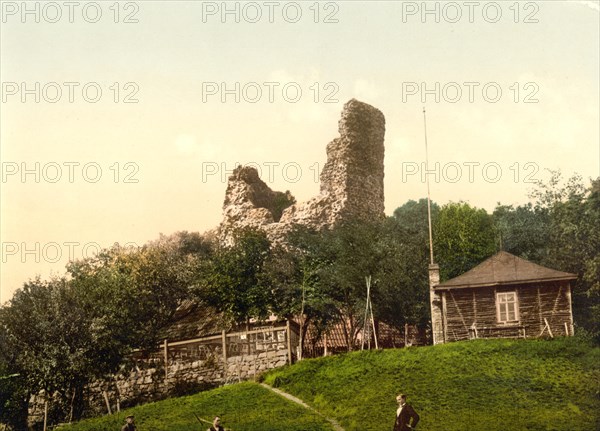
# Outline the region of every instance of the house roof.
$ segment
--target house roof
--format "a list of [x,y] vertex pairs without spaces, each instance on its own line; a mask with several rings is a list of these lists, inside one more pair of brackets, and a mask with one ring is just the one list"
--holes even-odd
[[184,300],[177,309],[170,323],[160,332],[161,338],[166,338],[170,341],[177,341],[196,338],[220,333],[222,329],[228,330],[229,326],[226,323],[224,316],[205,304],[192,300]]
[[501,251],[486,260],[472,269],[461,275],[436,286],[435,289],[471,288],[489,286],[519,284],[565,280],[572,280],[578,277],[574,274],[555,270],[538,265],[504,251]]
[[[167,339],[171,342],[189,340],[221,334],[222,330],[229,332],[243,332],[245,329],[245,325],[236,326],[222,313],[201,301],[190,299],[185,299],[178,307],[170,321],[159,333],[160,339]],[[271,318],[266,321],[257,321],[254,319],[250,319],[250,329],[255,329],[262,326],[269,325],[273,325],[277,322],[281,323],[282,319]]]

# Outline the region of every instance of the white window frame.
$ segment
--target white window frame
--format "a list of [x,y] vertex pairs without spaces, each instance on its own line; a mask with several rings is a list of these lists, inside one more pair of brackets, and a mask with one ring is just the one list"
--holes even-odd
[[[496,293],[496,301],[497,321],[501,324],[514,324],[519,323],[520,316],[519,315],[519,302],[518,297],[516,289],[515,291],[511,291],[499,292]],[[513,320],[509,320],[509,306],[512,306],[512,311],[514,311],[515,319]],[[509,302],[507,300],[508,295],[513,295],[515,301]],[[501,309],[502,305],[506,305],[507,307],[503,313]],[[502,314],[505,314],[506,319],[502,319]]]

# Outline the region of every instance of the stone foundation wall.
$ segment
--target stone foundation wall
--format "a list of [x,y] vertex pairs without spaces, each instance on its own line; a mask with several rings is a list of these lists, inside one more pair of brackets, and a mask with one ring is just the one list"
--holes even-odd
[[[221,357],[210,357],[206,360],[190,362],[176,362],[169,364],[167,374],[161,364],[155,367],[131,372],[127,378],[119,378],[112,380],[95,382],[87,387],[87,400],[88,408],[85,416],[96,416],[109,413],[104,393],[109,401],[111,412],[115,413],[118,409],[193,392],[230,383],[253,379],[262,372],[288,364],[289,358],[287,349],[283,349],[227,358],[226,365]],[[43,422],[44,406],[43,396],[39,395],[30,400],[29,423]]]

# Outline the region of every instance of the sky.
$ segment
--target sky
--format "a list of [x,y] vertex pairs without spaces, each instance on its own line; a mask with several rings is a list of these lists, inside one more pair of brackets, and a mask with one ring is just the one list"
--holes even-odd
[[[140,245],[164,235],[184,230],[203,232],[219,225],[228,176],[238,163],[256,166],[265,182],[274,190],[290,190],[300,203],[319,192],[318,176],[326,160],[326,144],[338,136],[337,124],[344,104],[353,97],[379,108],[385,116],[385,208],[388,215],[408,200],[426,197],[426,178],[430,179],[432,200],[440,204],[461,200],[491,212],[497,204],[525,204],[536,180],[548,179],[549,171],[560,169],[566,177],[578,172],[586,179],[600,176],[599,1],[486,2],[380,2],[376,1],[236,2],[147,1],[71,2],[2,1],[0,25],[0,158],[1,162],[0,235],[0,303],[8,301],[23,282],[38,275],[44,278],[64,274],[67,261],[87,257],[114,243]],[[429,167],[425,166],[423,107],[426,111]]]

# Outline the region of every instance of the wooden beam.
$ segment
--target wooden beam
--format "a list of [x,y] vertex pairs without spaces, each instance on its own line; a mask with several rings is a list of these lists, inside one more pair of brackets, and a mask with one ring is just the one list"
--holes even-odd
[[552,338],[554,338],[549,324],[546,318],[544,318],[544,321],[548,330],[549,334]]
[[463,316],[459,306],[452,292],[453,291],[449,291],[450,294],[454,304],[460,317],[464,327],[468,333],[469,328]]
[[106,404],[107,410],[109,415],[112,415],[111,407],[110,404],[107,392],[106,390],[103,390],[103,396]]
[[222,341],[223,359],[226,372],[227,370],[227,342],[226,338],[227,336],[225,330],[222,330],[222,335],[221,333]]
[[542,331],[541,335],[543,332],[544,328],[542,306],[540,290],[539,285],[537,287],[537,299],[538,311],[540,323],[540,327]]
[[287,319],[286,326],[287,350],[288,348],[288,361],[290,365],[292,364],[292,360],[291,339],[291,328],[290,321],[291,320]]
[[570,324],[571,335],[574,335],[574,326],[572,308],[572,303],[571,286],[570,281],[567,286],[567,292],[566,290],[567,299],[569,304]]
[[546,318],[544,318],[545,325],[542,330],[540,334],[539,333],[539,337],[541,337],[546,329],[547,329],[549,334],[552,337],[550,338],[554,338],[549,324]]
[[168,376],[168,341],[166,338],[164,341],[164,358],[165,378],[165,383]]
[[443,342],[446,343],[448,339],[447,336],[447,308],[446,295],[446,291],[442,292],[442,313],[443,335]]
[[[44,418],[43,431],[47,431],[47,425],[48,407],[48,401],[49,400],[45,399],[44,408]],[[47,397],[47,394],[46,395]]]
[[562,285],[559,285],[559,287],[556,299],[555,299],[551,315],[553,315],[556,313],[560,299],[562,291]]
[[474,325],[477,319],[477,306],[476,293],[474,289],[473,289],[472,293],[473,299],[473,305],[474,323]]

